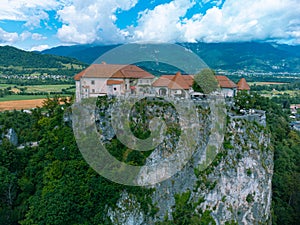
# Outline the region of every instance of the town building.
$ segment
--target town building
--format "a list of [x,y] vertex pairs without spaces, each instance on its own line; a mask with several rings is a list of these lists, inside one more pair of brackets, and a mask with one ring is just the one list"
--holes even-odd
[[297,110],[300,110],[300,104],[291,104],[290,106],[291,114],[297,114]]

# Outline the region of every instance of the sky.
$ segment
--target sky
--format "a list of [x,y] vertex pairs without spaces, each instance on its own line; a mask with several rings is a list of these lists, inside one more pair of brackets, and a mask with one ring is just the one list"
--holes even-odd
[[248,41],[271,42],[294,45],[300,45],[300,0],[172,0],[48,0],[0,0],[0,45],[11,45],[26,50],[42,50],[61,45],[88,44],[116,44],[140,42],[161,42],[165,43],[188,42],[241,42]]

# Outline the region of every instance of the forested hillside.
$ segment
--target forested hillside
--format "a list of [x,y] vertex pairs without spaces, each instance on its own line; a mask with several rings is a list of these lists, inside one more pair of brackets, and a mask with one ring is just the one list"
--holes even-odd
[[[150,198],[153,190],[136,187],[124,186],[108,181],[96,173],[83,159],[77,147],[71,126],[71,120],[69,108],[70,104],[66,99],[64,106],[59,105],[59,98],[46,100],[44,109],[36,109],[30,114],[21,111],[5,112],[0,114],[1,133],[13,127],[17,135],[19,144],[15,147],[5,138],[3,138],[0,149],[0,224],[6,225],[11,224],[29,225],[34,224],[49,224],[53,225],[70,224],[112,224],[105,213],[109,207],[114,208],[120,195],[124,192],[135,195],[141,209],[150,217],[155,215],[157,211]],[[300,134],[290,129],[287,114],[280,105],[269,99],[259,96],[239,95],[236,100],[238,107],[239,101],[246,108],[259,108],[267,111],[268,128],[271,133],[271,140],[275,155],[274,164],[272,214],[273,224],[278,225],[296,225],[299,221],[300,195],[299,184],[300,164]],[[188,215],[194,214],[194,206],[190,204],[186,205],[179,201],[185,202],[188,196],[177,196],[179,202],[174,215],[175,221],[166,221],[158,224],[191,224],[191,219]],[[124,154],[125,160],[129,163],[140,159],[137,154]],[[112,149],[116,155],[118,149],[123,150],[121,145],[117,142],[113,142]],[[211,221],[211,217],[208,212],[200,221]],[[19,146],[27,142],[25,147]],[[29,143],[37,143],[36,147]]]
[[0,75],[5,76],[22,76],[24,75],[29,76],[33,74],[36,75],[49,75],[72,76],[87,66],[87,65],[75,59],[59,56],[54,55],[42,54],[35,52],[29,52],[25,51],[9,46],[0,47]]
[[78,65],[79,66],[84,65],[83,63],[75,59],[59,56],[55,55],[41,54],[37,52],[30,52],[21,50],[14,47],[8,46],[2,46],[4,47],[0,47],[0,66],[2,67],[6,67],[13,66],[27,68],[65,68],[64,64],[73,64],[74,66]]

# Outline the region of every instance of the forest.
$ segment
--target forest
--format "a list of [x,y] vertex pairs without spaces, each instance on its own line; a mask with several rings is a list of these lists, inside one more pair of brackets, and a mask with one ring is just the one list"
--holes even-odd
[[25,51],[9,46],[1,46],[0,49],[0,67],[7,67],[11,68],[13,67],[34,68],[64,68],[64,64],[68,64],[70,63],[75,65],[73,66],[81,66],[86,65],[75,59],[64,57],[45,54],[43,54],[35,52],[29,52]]
[[[143,210],[147,216],[154,216],[157,210],[150,197],[153,190],[140,187],[123,186],[112,182],[100,176],[86,163],[77,147],[71,126],[70,113],[70,107],[73,102],[65,98],[58,97],[44,101],[44,107],[35,109],[30,113],[23,111],[7,111],[0,114],[0,127],[2,134],[8,129],[13,128],[17,135],[19,144],[27,143],[25,147],[15,146],[4,137],[0,146],[0,224],[6,225],[55,224],[79,224],[83,225],[98,224],[112,224],[105,214],[107,207],[113,207],[124,190],[135,195],[140,203]],[[289,123],[288,110],[283,108],[283,103],[255,94],[250,95],[242,92],[235,99],[236,107],[261,109],[266,111],[268,128],[271,133],[271,140],[274,151],[274,165],[272,207],[272,223],[276,225],[293,224],[298,224],[300,213],[300,134],[290,128]],[[183,201],[175,207],[173,216],[176,220],[176,224],[191,224],[191,218],[184,217],[194,208],[190,205],[185,205]],[[131,154],[123,160],[130,164],[139,161],[140,155]],[[117,149],[121,150],[125,147],[116,141],[113,141],[110,147],[115,154]],[[134,134],[144,136],[145,129],[136,129]],[[208,224],[209,219],[203,218],[201,224]],[[178,201],[189,196],[178,196]],[[167,221],[158,224],[173,224]],[[99,101],[100,106],[106,102]],[[33,147],[32,143],[39,143]]]

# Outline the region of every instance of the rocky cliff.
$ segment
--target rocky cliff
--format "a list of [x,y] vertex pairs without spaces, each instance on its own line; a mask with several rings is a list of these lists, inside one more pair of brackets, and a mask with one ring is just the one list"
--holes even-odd
[[[134,195],[123,192],[114,208],[107,208],[107,215],[113,224],[130,224],[134,225],[141,224],[200,224],[201,222],[209,224],[268,224],[270,220],[271,194],[271,185],[273,170],[273,152],[271,147],[269,134],[265,126],[265,117],[256,119],[254,114],[249,120],[249,115],[241,116],[228,116],[223,146],[210,165],[206,168],[201,168],[202,156],[206,146],[204,142],[211,131],[211,122],[214,118],[203,105],[198,107],[200,108],[198,118],[203,122],[198,142],[198,147],[191,159],[183,169],[170,178],[160,183],[146,187],[154,190],[151,197],[152,203],[155,207],[155,215],[151,216],[143,211],[140,204]],[[104,140],[111,139],[113,135],[107,115],[103,110],[109,111],[108,108],[102,108],[102,115],[98,118],[100,122],[99,129],[105,131],[109,136],[103,136]],[[158,146],[146,160],[146,165],[150,165],[161,157],[165,157],[165,152]],[[163,146],[174,146],[166,140]],[[158,111],[156,106],[150,113],[150,114]],[[168,109],[169,114],[173,109]]]

